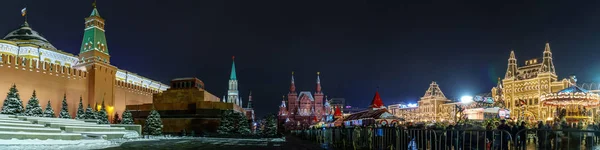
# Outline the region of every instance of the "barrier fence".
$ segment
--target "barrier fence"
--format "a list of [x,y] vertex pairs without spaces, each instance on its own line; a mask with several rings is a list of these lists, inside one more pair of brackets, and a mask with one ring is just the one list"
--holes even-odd
[[600,131],[596,130],[589,130],[567,129],[562,130],[528,129],[513,132],[502,130],[437,130],[415,129],[408,129],[389,127],[381,128],[326,128],[299,130],[291,131],[292,135],[321,144],[325,147],[333,149],[341,149],[352,150],[357,149],[394,150],[515,150],[519,149],[562,150],[581,150],[600,149]]

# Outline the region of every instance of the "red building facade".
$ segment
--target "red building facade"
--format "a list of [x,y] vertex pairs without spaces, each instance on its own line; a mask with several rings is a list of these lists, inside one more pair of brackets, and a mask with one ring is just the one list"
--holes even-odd
[[321,87],[320,80],[320,74],[321,73],[317,72],[316,88],[314,94],[309,91],[303,91],[297,92],[296,90],[294,77],[292,72],[291,84],[290,85],[289,92],[287,95],[287,100],[284,95],[280,109],[278,115],[279,124],[285,126],[285,129],[296,128],[305,128],[315,123],[323,120],[329,113],[330,108],[326,108],[326,105],[324,105],[324,99],[325,97]]

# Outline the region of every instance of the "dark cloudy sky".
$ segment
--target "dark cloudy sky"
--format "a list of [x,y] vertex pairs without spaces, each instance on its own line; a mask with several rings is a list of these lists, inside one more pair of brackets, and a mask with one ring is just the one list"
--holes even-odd
[[[113,65],[165,83],[172,78],[194,76],[204,81],[208,91],[220,97],[225,94],[231,65],[231,56],[235,54],[241,93],[246,101],[249,90],[253,91],[258,116],[276,112],[282,95],[287,94],[291,72],[295,70],[297,89],[314,91],[316,72],[320,71],[324,93],[330,97],[344,97],[352,106],[367,106],[378,85],[383,101],[387,104],[403,101],[414,102],[423,94],[431,81],[436,80],[448,97],[487,92],[496,84],[496,78],[504,75],[510,48],[514,49],[519,63],[523,64],[526,59],[542,56],[545,41],[550,41],[558,74],[562,78],[575,73],[581,82],[599,81],[600,64],[598,52],[600,45],[600,6],[597,1],[483,1],[479,0],[467,1],[419,1],[415,0],[369,1],[346,0],[342,1],[236,0],[97,0],[100,13],[106,20],[107,39]],[[74,54],[78,54],[84,27],[84,19],[91,11],[91,0],[14,0],[2,2],[0,6],[0,33],[6,33],[18,27],[23,21],[20,11],[24,6],[28,7],[30,25],[52,42],[57,48]]]

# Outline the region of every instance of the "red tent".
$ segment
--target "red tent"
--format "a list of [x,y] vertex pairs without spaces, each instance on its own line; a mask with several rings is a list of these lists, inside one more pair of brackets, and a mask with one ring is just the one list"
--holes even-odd
[[371,103],[370,108],[379,108],[384,107],[384,105],[382,101],[378,92],[376,92],[374,97]]

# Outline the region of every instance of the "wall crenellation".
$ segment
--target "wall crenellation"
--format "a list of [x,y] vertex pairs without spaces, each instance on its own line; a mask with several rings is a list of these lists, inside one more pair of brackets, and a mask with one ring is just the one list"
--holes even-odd
[[87,79],[87,71],[79,69],[72,68],[71,66],[67,66],[53,63],[44,61],[40,62],[36,59],[24,57],[18,57],[13,55],[5,54],[0,54],[0,66],[6,66],[10,68],[20,69],[25,70],[47,73],[50,75],[54,75],[63,77],[72,78],[76,78]]
[[158,89],[153,89],[149,88],[134,84],[130,83],[126,83],[125,81],[117,80],[114,81],[116,82],[115,86],[126,89],[135,91],[145,95],[150,95],[154,94],[159,93]]

